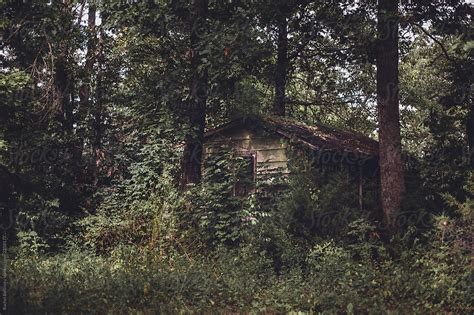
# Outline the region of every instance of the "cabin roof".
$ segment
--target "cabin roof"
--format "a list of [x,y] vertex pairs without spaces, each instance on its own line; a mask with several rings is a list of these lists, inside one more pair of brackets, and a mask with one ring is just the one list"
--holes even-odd
[[251,128],[259,128],[271,133],[275,133],[289,139],[294,140],[314,150],[331,150],[355,153],[373,156],[378,156],[378,142],[369,137],[358,133],[346,131],[330,127],[320,124],[315,124],[309,125],[292,119],[275,116],[249,116],[237,118],[205,133],[205,140],[208,140],[230,129],[236,128],[240,126],[248,126]]

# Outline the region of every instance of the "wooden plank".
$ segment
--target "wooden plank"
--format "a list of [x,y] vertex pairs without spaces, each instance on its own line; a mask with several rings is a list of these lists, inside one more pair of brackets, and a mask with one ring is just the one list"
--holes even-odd
[[283,162],[287,163],[289,161],[287,160],[270,160],[268,161],[257,161],[257,164],[261,164],[276,163]]

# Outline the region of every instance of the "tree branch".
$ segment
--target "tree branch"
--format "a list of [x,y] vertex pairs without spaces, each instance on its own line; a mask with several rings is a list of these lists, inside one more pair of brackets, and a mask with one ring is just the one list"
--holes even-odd
[[410,24],[417,26],[420,30],[437,44],[438,44],[441,49],[443,52],[446,58],[447,59],[452,62],[454,62],[454,60],[449,54],[444,46],[442,42],[441,42],[437,39],[419,24],[412,22]]

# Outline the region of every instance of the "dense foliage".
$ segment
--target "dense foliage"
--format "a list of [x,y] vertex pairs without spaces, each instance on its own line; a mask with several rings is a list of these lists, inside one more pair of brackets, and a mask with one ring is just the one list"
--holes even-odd
[[[375,74],[376,34],[376,5],[371,1],[208,1],[205,19],[190,25],[194,1],[2,1],[0,27],[2,31],[0,86],[0,198],[2,242],[2,270],[6,270],[7,311],[14,314],[47,313],[108,313],[251,312],[396,313],[472,313],[472,253],[474,182],[473,162],[474,120],[472,97],[472,7],[464,1],[402,1],[400,8],[400,119],[405,169],[406,192],[395,235],[384,233],[377,182],[365,183],[374,188],[359,201],[357,187],[343,170],[328,174],[295,157],[291,159],[291,173],[256,183],[245,195],[235,193],[246,162],[226,148],[202,161],[204,171],[200,183],[181,185],[183,148],[197,130],[190,116],[193,102],[205,99],[205,125],[207,130],[241,115],[268,114],[275,102],[286,105],[285,115],[309,124],[317,122],[376,137],[377,119]],[[286,88],[283,99],[276,88],[276,75],[283,64],[285,73],[279,82]],[[286,32],[286,61],[280,59],[282,31]],[[191,91],[205,77],[205,95]]]

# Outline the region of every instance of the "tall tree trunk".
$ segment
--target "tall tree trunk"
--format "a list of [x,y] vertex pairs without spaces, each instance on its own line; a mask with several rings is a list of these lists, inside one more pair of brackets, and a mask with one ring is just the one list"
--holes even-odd
[[[58,119],[61,123],[65,144],[65,166],[68,170],[65,173],[65,180],[69,186],[74,187],[77,182],[83,178],[82,170],[82,143],[81,138],[77,133],[77,127],[78,115],[75,111],[76,107],[75,97],[75,90],[76,78],[74,74],[75,65],[72,56],[74,48],[70,46],[73,44],[68,38],[61,38],[58,44],[57,53],[57,57],[54,64],[54,78],[53,82],[55,91],[54,102],[58,109]],[[73,2],[69,0],[62,2],[53,2],[61,8],[62,13],[71,22],[65,25],[62,34],[66,34],[73,30],[73,24],[75,20],[73,13]]]
[[55,63],[54,76],[54,84],[56,92],[53,101],[58,109],[58,118],[61,122],[64,132],[68,135],[72,135],[74,122],[73,117],[73,104],[71,99],[72,91],[72,81],[69,75],[66,44],[61,43],[59,49],[60,51]]
[[202,60],[202,53],[200,52],[201,40],[205,26],[208,7],[208,0],[194,0],[192,4],[190,20],[191,35],[190,38],[190,54],[192,75],[190,85],[190,97],[188,109],[188,117],[190,128],[185,139],[185,145],[183,155],[183,174],[181,183],[183,188],[190,183],[198,183],[201,179],[201,167],[203,140],[205,124],[208,75]]
[[467,123],[467,130],[468,150],[468,162],[472,170],[474,170],[474,111],[472,105],[469,110],[468,118]]
[[398,73],[398,0],[378,0],[378,26],[377,73],[376,77],[377,83],[377,97],[379,128],[379,146],[380,154],[379,161],[381,181],[381,197],[385,223],[390,233],[396,232],[395,221],[399,212],[403,196],[405,191],[404,172],[404,167],[401,154],[401,147],[399,103],[398,94],[399,90]]
[[99,181],[99,167],[101,163],[101,159],[103,158],[102,148],[103,126],[103,89],[103,83],[104,77],[103,66],[105,62],[104,57],[104,35],[102,31],[99,34],[99,40],[97,60],[98,68],[96,78],[95,105],[93,110],[92,135],[91,145],[95,164],[93,170],[93,184],[97,185]]
[[[73,112],[74,100],[74,77],[71,72],[70,48],[69,43],[66,39],[61,39],[58,45],[57,57],[54,64],[54,85],[56,92],[53,101],[59,110],[58,118],[62,124],[63,130],[67,136],[72,136],[74,129],[74,116]],[[72,10],[70,1],[69,0],[62,3],[56,3],[61,9],[64,15],[72,19]],[[72,30],[72,24],[64,25],[65,30]]]
[[[96,21],[97,9],[94,3],[90,1],[88,11],[88,37],[86,60],[84,68],[84,83],[81,88],[81,105],[86,109],[91,121],[90,128],[91,131],[90,136],[91,150],[94,162],[92,166],[92,179],[93,185],[97,185],[99,178],[99,168],[101,161],[102,120],[103,72],[102,67],[104,63],[103,48],[103,35],[101,31],[98,35]],[[92,84],[95,74],[95,94],[92,96]],[[97,62],[97,72],[94,71],[94,66]]]
[[278,29],[277,54],[277,58],[275,70],[275,94],[273,106],[273,113],[277,115],[284,116],[285,114],[286,81],[287,79],[288,55],[288,26],[286,17],[281,11],[278,15],[277,23]]
[[[79,89],[80,113],[82,113],[81,118],[87,121],[91,115],[93,116],[96,110],[92,95],[92,87],[94,75],[94,65],[96,61],[97,44],[96,23],[96,6],[92,1],[88,1],[88,22],[87,33],[88,37],[87,42],[87,50],[85,64],[83,70],[82,83]],[[88,130],[81,130],[83,129],[77,131],[79,136],[78,143],[81,149],[81,157],[82,155],[82,148],[84,144],[84,140],[86,136],[90,136]],[[96,159],[94,158],[94,162],[92,166],[92,174],[93,172],[92,181],[96,185],[97,171]],[[94,140],[91,140],[92,146],[92,155],[95,157]],[[92,134],[94,131],[92,127]]]
[[90,111],[90,101],[91,87],[93,71],[93,67],[95,60],[94,55],[96,48],[96,34],[95,30],[96,8],[94,4],[90,3],[88,10],[88,35],[87,48],[86,59],[84,67],[84,76],[83,83],[80,88],[79,94],[80,102],[81,106]]

